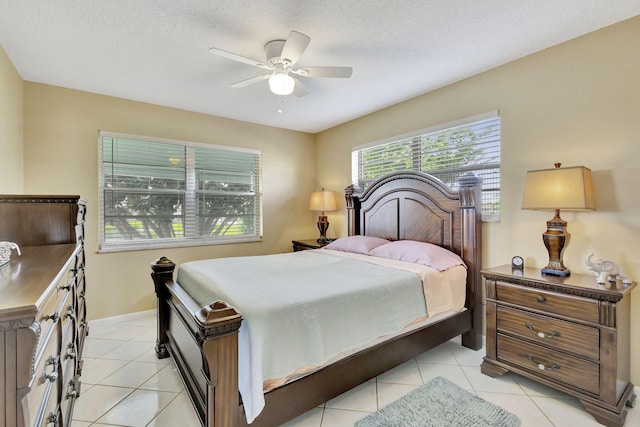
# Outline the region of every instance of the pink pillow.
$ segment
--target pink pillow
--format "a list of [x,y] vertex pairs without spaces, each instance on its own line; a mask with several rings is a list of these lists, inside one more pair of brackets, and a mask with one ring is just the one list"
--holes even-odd
[[324,247],[324,249],[367,255],[371,250],[379,246],[389,243],[389,241],[382,238],[358,235],[355,235],[337,239]]
[[444,248],[430,243],[407,240],[398,240],[375,248],[370,251],[369,255],[396,260],[409,262],[426,265],[440,271],[444,271],[455,266],[461,265],[465,266],[463,260],[456,254]]

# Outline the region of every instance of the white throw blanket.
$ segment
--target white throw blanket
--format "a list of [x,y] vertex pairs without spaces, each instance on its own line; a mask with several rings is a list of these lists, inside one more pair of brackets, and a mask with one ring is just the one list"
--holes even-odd
[[263,388],[265,381],[282,378],[320,366],[339,355],[372,342],[381,337],[396,333],[414,321],[427,316],[422,283],[417,273],[377,265],[370,262],[332,254],[335,251],[303,251],[276,255],[205,260],[186,263],[179,268],[177,281],[199,305],[206,305],[215,300],[223,300],[237,309],[245,317],[239,332],[239,387],[248,423],[252,422],[259,414],[264,406]]

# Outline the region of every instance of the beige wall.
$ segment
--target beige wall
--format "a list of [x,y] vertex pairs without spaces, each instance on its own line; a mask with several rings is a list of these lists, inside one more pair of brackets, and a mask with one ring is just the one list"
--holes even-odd
[[13,65],[7,56],[2,46],[0,46],[0,194],[6,194],[21,193],[23,188],[23,82]]
[[[46,85],[25,82],[24,95],[24,190],[28,193],[59,194],[79,194],[88,200],[88,215],[86,227],[86,240],[88,287],[88,317],[92,319],[154,308],[154,299],[149,264],[163,254],[178,263],[188,260],[227,256],[263,254],[291,250],[291,240],[311,233],[314,226],[307,208],[309,194],[314,188],[314,135],[257,125]],[[264,238],[262,242],[175,249],[98,254],[98,164],[98,130],[103,130],[148,136],[261,149],[263,154],[263,184]]]
[[[555,161],[567,166],[582,165],[592,168],[598,211],[587,213],[562,213],[572,237],[564,258],[566,265],[575,272],[587,272],[583,260],[590,251],[596,251],[596,257],[619,261],[633,280],[640,281],[640,256],[637,249],[640,239],[640,81],[639,77],[640,63],[640,16],[543,51],[446,87],[317,134],[316,180],[326,186],[342,187],[350,182],[350,152],[352,146],[495,110],[500,110],[502,127],[501,152],[502,199],[501,222],[484,224],[484,267],[508,263],[514,254],[522,255],[529,266],[544,267],[548,257],[540,237],[552,213],[520,210],[526,170],[552,167]],[[632,382],[640,382],[640,289],[636,289],[632,295]],[[343,236],[346,232],[345,216],[341,212],[329,218]]]

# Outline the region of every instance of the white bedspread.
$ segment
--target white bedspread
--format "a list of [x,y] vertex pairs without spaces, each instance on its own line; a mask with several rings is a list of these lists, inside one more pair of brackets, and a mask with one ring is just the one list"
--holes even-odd
[[450,308],[452,295],[443,297],[428,286],[424,290],[420,277],[433,277],[437,286],[440,273],[427,267],[414,267],[408,263],[409,271],[376,264],[380,258],[367,257],[362,259],[333,251],[304,251],[275,255],[204,260],[185,263],[178,270],[177,281],[198,304],[205,305],[215,300],[223,300],[236,308],[245,317],[239,332],[239,386],[248,422],[252,422],[259,414],[264,406],[263,388],[266,381],[285,378],[295,372],[300,373],[315,368],[354,348],[360,348],[384,336],[394,334],[416,321],[427,317],[425,295],[429,295],[429,315]]

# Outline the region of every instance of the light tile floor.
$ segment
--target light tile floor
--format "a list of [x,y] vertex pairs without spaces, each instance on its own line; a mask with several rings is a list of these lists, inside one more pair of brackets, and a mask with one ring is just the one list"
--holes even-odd
[[[82,377],[82,393],[75,406],[72,427],[100,426],[199,427],[199,422],[174,366],[169,359],[155,359],[155,313],[150,311],[90,322],[90,334],[87,338],[84,353],[85,362]],[[456,340],[452,340],[335,398],[287,423],[285,427],[351,427],[357,420],[395,400],[436,376],[443,376],[465,389],[516,414],[522,421],[522,426],[590,427],[599,425],[581,406],[576,399],[513,374],[508,374],[496,379],[481,374],[479,366],[484,355],[482,350],[476,352],[460,346]],[[628,413],[625,426],[640,426],[640,404]]]

